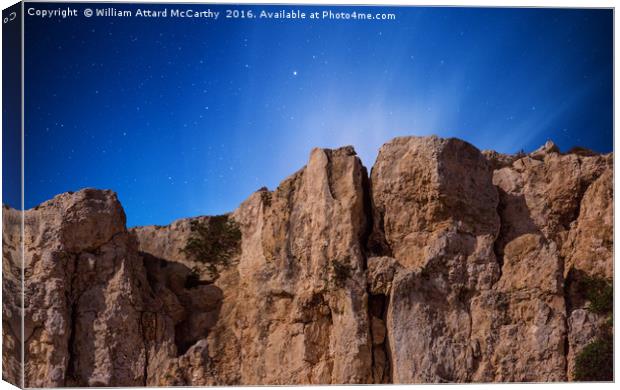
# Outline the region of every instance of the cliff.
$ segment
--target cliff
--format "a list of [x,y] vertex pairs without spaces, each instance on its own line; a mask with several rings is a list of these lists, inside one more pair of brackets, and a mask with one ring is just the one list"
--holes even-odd
[[[168,226],[151,226],[127,229],[123,210],[114,192],[89,189],[63,194],[23,213],[25,260],[24,311],[25,383],[27,387],[300,384],[549,381],[588,379],[585,353],[611,333],[606,299],[613,272],[613,155],[600,155],[580,150],[563,154],[550,142],[529,155],[503,155],[489,151],[482,152],[462,140],[431,137],[403,137],[383,145],[369,176],[352,147],[312,150],[308,164],[271,191],[260,189],[228,215],[180,220]],[[20,306],[20,213],[4,208],[3,213],[3,341],[4,379],[19,384]]]

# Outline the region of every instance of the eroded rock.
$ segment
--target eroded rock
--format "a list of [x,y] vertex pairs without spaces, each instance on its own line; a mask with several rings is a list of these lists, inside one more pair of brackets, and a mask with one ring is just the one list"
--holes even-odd
[[445,382],[471,381],[475,368],[470,344],[473,325],[470,310],[471,298],[491,288],[499,277],[499,266],[493,252],[493,243],[499,231],[499,218],[496,212],[498,197],[486,159],[476,148],[462,141],[454,139],[408,137],[396,139],[382,147],[371,175],[371,185],[376,236],[382,234],[394,257],[403,268],[394,276],[389,300],[387,320],[388,345],[394,383]]
[[127,386],[144,384],[145,349],[140,321],[142,310],[142,287],[146,286],[144,271],[138,256],[137,245],[125,228],[125,215],[114,193],[87,189],[74,193],[63,194],[24,213],[25,239],[25,310],[24,323],[25,345],[25,384],[30,387],[85,386]]
[[563,154],[550,142],[531,154],[504,155],[490,151],[482,153],[464,141],[431,137],[401,137],[383,145],[369,177],[352,147],[312,150],[308,164],[272,190],[260,189],[228,215],[183,219],[168,225],[126,229],[124,211],[113,192],[88,189],[58,196],[25,213],[3,208],[3,351],[4,379],[20,382],[20,337],[21,217],[25,228],[25,385],[32,387],[83,386],[172,386],[530,381],[535,382],[572,380],[577,355],[608,326],[607,313],[593,313],[583,282],[613,277],[613,156],[582,152]]

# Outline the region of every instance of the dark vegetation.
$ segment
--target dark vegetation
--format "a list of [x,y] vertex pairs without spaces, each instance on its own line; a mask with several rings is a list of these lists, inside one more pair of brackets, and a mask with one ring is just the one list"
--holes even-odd
[[189,257],[193,260],[207,265],[209,271],[216,276],[218,265],[224,266],[228,265],[232,257],[239,252],[241,240],[241,232],[236,222],[232,220],[226,215],[211,217],[205,221],[195,220],[192,221],[190,226],[191,234],[185,246],[182,250]]
[[576,358],[575,381],[613,381],[613,338],[610,331],[605,334],[600,336],[585,347]]
[[343,287],[346,283],[346,281],[350,278],[352,273],[352,269],[347,265],[335,259],[331,264],[332,272],[332,279],[337,287]]
[[568,150],[567,154],[573,154],[584,157],[593,156],[597,155],[597,153],[589,149],[583,147],[575,146]]
[[269,207],[271,207],[272,201],[272,194],[267,187],[262,187],[256,192],[260,192],[261,200],[264,206]]
[[590,344],[586,345],[576,358],[575,367],[574,380],[579,381],[613,381],[613,306],[613,286],[610,280],[599,278],[586,277],[578,283],[585,297],[589,301],[588,310],[599,315],[604,315],[608,316],[607,322],[602,325],[599,334]]
[[200,275],[198,270],[194,267],[187,276],[184,284],[184,288],[189,289],[197,287],[201,285],[204,285],[209,283],[204,281],[200,280]]
[[586,277],[579,281],[580,290],[584,292],[585,298],[589,301],[588,310],[597,314],[610,314],[613,310],[613,286],[611,281],[600,278]]

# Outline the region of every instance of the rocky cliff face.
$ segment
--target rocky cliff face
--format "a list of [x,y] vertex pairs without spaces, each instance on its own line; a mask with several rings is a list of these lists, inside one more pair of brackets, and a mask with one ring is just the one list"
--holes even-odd
[[[498,381],[565,381],[577,378],[579,354],[608,328],[606,311],[593,309],[593,295],[587,293],[588,282],[612,279],[613,215],[612,155],[577,153],[561,154],[551,142],[529,155],[506,155],[480,151],[464,141],[431,137],[396,138],[382,147],[370,177],[351,147],[313,150],[306,166],[282,182],[275,191],[259,190],[229,215],[181,220],[165,227],[151,226],[126,230],[124,212],[114,193],[89,189],[59,196],[24,213],[25,296],[24,307],[25,385],[32,387],[79,386],[391,383]],[[3,295],[4,379],[20,383],[20,212],[3,210]]]

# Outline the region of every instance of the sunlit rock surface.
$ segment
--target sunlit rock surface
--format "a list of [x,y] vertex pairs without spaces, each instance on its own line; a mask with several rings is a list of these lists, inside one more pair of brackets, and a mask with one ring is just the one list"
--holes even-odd
[[505,155],[491,151],[482,152],[462,140],[433,137],[401,137],[384,144],[369,175],[351,147],[312,150],[307,165],[283,181],[274,191],[260,189],[228,215],[179,220],[169,225],[126,229],[124,212],[114,192],[90,189],[60,195],[24,213],[3,207],[3,378],[13,383],[21,383],[21,239],[24,245],[24,384],[29,387],[221,385],[564,381],[573,379],[576,355],[598,335],[606,323],[606,315],[594,313],[582,290],[583,281],[593,278],[608,280],[613,276],[613,155],[578,152],[562,154],[551,141],[530,154]]

